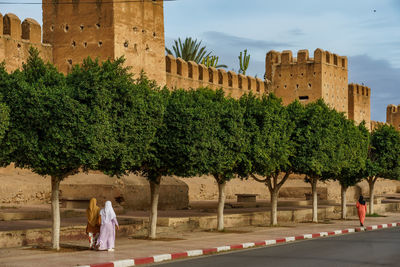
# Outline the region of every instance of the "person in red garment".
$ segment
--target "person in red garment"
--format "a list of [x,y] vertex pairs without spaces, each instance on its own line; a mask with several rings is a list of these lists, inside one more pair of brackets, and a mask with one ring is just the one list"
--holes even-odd
[[364,200],[362,195],[361,195],[356,205],[358,211],[359,221],[360,219],[360,224],[363,228],[364,225],[364,222],[367,210],[367,208],[365,200]]

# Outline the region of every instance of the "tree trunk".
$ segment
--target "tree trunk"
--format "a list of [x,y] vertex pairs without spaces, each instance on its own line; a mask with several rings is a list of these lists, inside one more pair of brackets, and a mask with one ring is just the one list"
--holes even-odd
[[317,189],[317,178],[311,178],[312,192],[312,218],[313,216],[312,222],[318,223],[318,207],[317,200],[318,202]]
[[277,208],[279,192],[284,183],[286,182],[289,177],[291,172],[287,171],[279,183],[278,182],[279,173],[266,178],[265,183],[269,190],[271,197],[271,212],[270,223],[273,227],[277,225]]
[[373,214],[374,212],[374,186],[375,182],[373,178],[372,179],[368,179],[369,187],[369,194],[370,198],[369,203],[369,214]]
[[342,219],[346,219],[347,215],[347,201],[346,197],[347,187],[341,185],[341,207],[342,205],[341,212],[341,217]]
[[217,230],[219,231],[223,231],[224,229],[224,213],[225,195],[225,188],[226,182],[218,182],[219,196],[218,203],[217,222]]
[[278,191],[275,187],[271,192],[270,190],[271,200],[271,215],[270,222],[272,226],[276,226],[277,224],[277,212],[278,194],[279,189]]
[[60,217],[59,196],[59,189],[60,179],[57,177],[52,176],[51,179],[52,195],[51,195],[52,217],[52,248],[57,250],[57,252],[60,248],[59,239],[60,241]]
[[161,176],[157,177],[155,181],[151,180],[149,181],[150,185],[151,195],[151,205],[149,221],[149,228],[148,237],[151,239],[155,239],[156,237],[157,216],[158,207],[159,193],[159,192],[161,177],[159,177]]

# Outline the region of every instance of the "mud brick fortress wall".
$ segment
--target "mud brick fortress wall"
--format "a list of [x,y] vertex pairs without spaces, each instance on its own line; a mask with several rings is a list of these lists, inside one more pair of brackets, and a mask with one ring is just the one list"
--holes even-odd
[[59,0],[43,0],[43,41],[53,46],[54,63],[59,70],[65,73],[74,65],[80,63],[88,56],[102,60],[112,59],[124,56],[126,60],[126,65],[132,67],[132,72],[138,74],[143,69],[150,79],[154,79],[161,85],[166,85],[165,64],[165,49],[164,30],[163,1],[155,1],[147,0],[134,2],[114,1],[110,0],[104,1],[96,1],[62,0],[71,4],[59,4]]
[[310,58],[308,50],[300,50],[297,55],[297,58],[294,58],[291,51],[284,51],[281,53],[274,51],[270,51],[266,57],[266,78],[272,81],[271,85],[273,90],[278,97],[282,98],[285,105],[290,103],[297,99],[303,102],[311,102],[316,100],[322,98],[330,105],[341,112],[348,113],[348,81],[347,58],[339,56],[317,48],[314,53],[314,58]]
[[[252,92],[258,95],[273,92],[287,104],[297,99],[306,104],[321,97],[331,106],[342,112],[358,123],[364,120],[370,125],[370,101],[371,89],[364,86],[353,84],[348,85],[348,58],[317,48],[311,58],[307,50],[299,50],[295,58],[291,51],[271,51],[267,53],[265,64],[265,80],[239,74],[221,69],[209,68],[203,65],[185,61],[165,54],[164,19],[163,0],[146,0],[135,2],[128,2],[108,0],[97,0],[95,4],[77,0],[43,0],[43,39],[41,26],[34,19],[26,19],[21,23],[20,19],[12,14],[0,15],[0,60],[6,62],[7,69],[11,71],[21,66],[27,57],[30,45],[38,48],[44,60],[53,63],[60,71],[67,73],[73,65],[82,63],[85,58],[90,57],[102,60],[114,59],[123,55],[126,59],[126,65],[131,67],[132,73],[137,74],[143,70],[149,78],[157,81],[160,86],[167,85],[170,89],[208,87],[215,89],[221,88],[231,97],[239,97],[246,92]],[[388,122],[393,123],[399,127],[397,112],[388,112]]]
[[[68,73],[73,65],[82,63],[85,58],[114,59],[124,55],[127,66],[131,67],[132,73],[137,74],[143,70],[149,78],[154,80],[161,86],[165,85],[171,89],[207,87],[214,89],[222,88],[226,94],[236,98],[250,91],[258,96],[272,92],[282,98],[284,104],[288,104],[297,99],[306,104],[320,98],[358,123],[364,120],[373,127],[381,123],[370,121],[370,88],[355,84],[348,85],[348,58],[320,49],[315,50],[311,58],[307,49],[298,51],[296,57],[289,51],[269,51],[266,56],[264,80],[202,65],[165,55],[164,13],[162,0],[145,0],[134,2],[107,0],[90,0],[91,4],[83,0],[43,0],[43,30],[34,19],[21,20],[13,14],[0,15],[0,61],[5,61],[8,72],[20,67],[27,58],[30,46],[36,47],[44,60],[53,63],[62,73]],[[209,200],[218,198],[215,180],[211,177],[202,177],[198,179],[170,178],[163,189],[174,207],[180,207],[187,197],[193,200]],[[38,185],[44,193],[49,193],[48,185],[40,181],[44,180],[27,171],[25,176],[19,174],[23,172],[1,168],[0,173],[7,172],[6,177],[10,177],[10,187],[0,187],[0,194],[13,193],[15,181],[21,180],[17,187],[25,186],[25,191],[35,187],[28,182],[35,176]],[[234,199],[236,193],[257,193],[263,199],[269,199],[267,191],[255,181],[242,182],[238,180],[229,182],[226,189],[227,199]],[[128,195],[137,199],[130,199],[131,203],[148,203],[148,186],[144,179],[139,177],[131,177],[123,183],[135,185],[135,192],[129,191]],[[64,194],[68,186],[78,188],[89,179],[90,181],[86,188],[92,188],[91,195],[102,191],[97,188],[108,188],[110,180],[92,173],[93,178],[71,180],[70,184],[64,183]],[[310,186],[304,184],[303,177],[297,177],[288,182],[286,197],[303,196],[304,190]],[[387,121],[400,129],[400,107],[389,106],[387,112]],[[340,189],[334,182],[323,185],[328,199],[340,199]],[[355,199],[361,191],[366,193],[368,188],[366,184],[357,189],[348,196]],[[391,185],[378,192],[391,192]]]
[[50,44],[42,44],[42,35],[41,28],[38,22],[33,19],[27,18],[21,24],[21,20],[15,15],[10,13],[3,16],[0,12],[0,62],[5,62],[8,71],[12,71],[21,67],[22,63],[25,62],[28,55],[29,48],[32,46],[39,50],[42,58],[46,61],[51,62],[53,61],[52,48]]
[[167,86],[172,89],[179,88],[193,88],[208,87],[212,89],[223,89],[227,95],[237,98],[246,93],[251,92],[256,95],[262,95],[268,92],[268,81],[264,81],[250,76],[247,76],[230,71],[227,72],[222,69],[218,69],[200,64],[191,61],[187,62],[179,58],[177,59],[170,55],[166,55],[166,76]]

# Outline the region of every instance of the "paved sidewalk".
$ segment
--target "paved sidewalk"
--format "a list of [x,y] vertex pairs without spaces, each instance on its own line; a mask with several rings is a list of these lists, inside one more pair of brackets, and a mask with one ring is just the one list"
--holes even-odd
[[[310,223],[286,223],[278,227],[250,227],[230,228],[224,233],[205,231],[182,232],[178,231],[160,234],[161,239],[153,241],[141,239],[123,238],[117,239],[115,252],[101,252],[85,250],[87,245],[85,241],[78,241],[69,243],[76,251],[59,252],[59,253],[27,247],[22,248],[0,249],[0,266],[65,266],[92,265],[98,263],[104,263],[128,259],[149,257],[157,255],[176,253],[192,250],[199,250],[203,249],[221,247],[229,245],[284,238],[324,232],[331,232],[351,228],[359,227],[358,221],[355,217],[345,221],[337,220],[316,224]],[[400,222],[400,213],[386,213],[386,217],[366,218],[366,225],[376,225]]]

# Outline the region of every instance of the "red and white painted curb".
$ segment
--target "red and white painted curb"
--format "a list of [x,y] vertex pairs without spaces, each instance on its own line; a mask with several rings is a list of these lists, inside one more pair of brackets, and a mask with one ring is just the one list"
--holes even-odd
[[400,222],[398,223],[393,223],[353,228],[328,232],[323,232],[312,234],[305,234],[297,236],[268,240],[238,244],[198,250],[193,250],[177,253],[156,255],[149,257],[120,260],[111,262],[85,265],[79,265],[79,267],[124,267],[135,266],[144,264],[148,264],[171,260],[206,255],[214,253],[236,250],[262,246],[267,246],[291,242],[299,240],[311,239],[315,238],[322,237],[345,234],[369,230],[374,230],[387,228],[400,226]]

